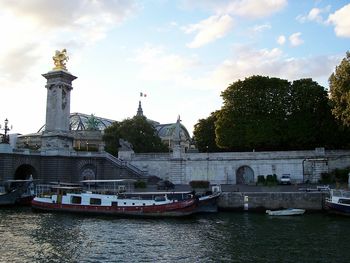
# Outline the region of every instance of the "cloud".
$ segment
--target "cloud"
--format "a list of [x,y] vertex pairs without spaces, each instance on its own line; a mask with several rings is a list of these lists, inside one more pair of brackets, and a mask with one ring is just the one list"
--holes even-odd
[[210,77],[211,81],[221,83],[225,88],[232,82],[254,75],[264,75],[272,77],[278,77],[284,79],[292,80],[304,78],[312,78],[317,81],[322,82],[321,85],[327,85],[326,81],[340,60],[340,57],[326,56],[322,56],[301,58],[287,57],[279,48],[257,50],[249,46],[237,46],[235,49],[235,55],[221,63],[215,70]]
[[141,66],[139,73],[139,75],[143,80],[152,81],[168,81],[172,83],[177,83],[182,82],[182,80],[188,79],[191,71],[197,64],[199,62],[194,58],[186,58],[177,54],[168,53],[164,47],[147,44],[145,46],[135,51],[135,57],[130,60],[135,62]]
[[301,38],[301,32],[296,32],[298,33],[295,33],[289,36],[289,39],[291,46],[295,47],[300,45],[303,44],[304,41]]
[[320,23],[324,23],[324,20],[322,14],[324,13],[328,13],[330,9],[330,6],[328,6],[324,8],[312,8],[307,15],[298,15],[295,19],[301,23],[304,23],[308,21],[312,21]]
[[74,50],[74,54],[78,55],[82,48],[88,46],[105,37],[107,31],[124,21],[128,17],[138,10],[138,7],[134,1],[93,1],[85,0],[77,1],[65,0],[55,1],[37,0],[33,1],[19,0],[15,2],[10,0],[4,0],[0,2],[0,23],[3,25],[0,29],[0,34],[6,37],[6,41],[1,41],[0,58],[0,62],[2,73],[1,84],[16,76],[18,81],[25,79],[30,73],[44,58],[46,62],[52,58],[46,54],[52,55],[55,49],[67,48],[70,51]]
[[348,4],[343,7],[332,14],[328,17],[327,23],[333,24],[335,27],[335,32],[337,36],[342,37],[350,37],[350,4]]
[[216,40],[217,39],[221,38],[227,34],[233,26],[233,22],[232,18],[228,15],[223,15],[221,16],[212,16],[207,19],[203,20],[196,24],[192,24],[183,28],[184,32],[188,34],[195,32],[197,33],[193,40],[187,46],[190,48],[198,48]]
[[208,0],[200,0],[202,1],[194,0],[184,0],[183,5],[187,8],[201,8],[213,12],[217,14],[227,14],[240,16],[248,18],[259,18],[268,16],[283,9],[287,4],[287,0],[224,0],[214,0],[216,1]]
[[280,45],[284,45],[286,41],[286,37],[284,35],[280,35],[277,39],[277,43]]
[[252,0],[241,0],[239,1],[230,1],[224,8],[219,11],[226,12],[234,14],[245,17],[254,18],[259,18],[268,16],[274,13],[279,11],[287,5],[287,0],[258,0],[260,1]]

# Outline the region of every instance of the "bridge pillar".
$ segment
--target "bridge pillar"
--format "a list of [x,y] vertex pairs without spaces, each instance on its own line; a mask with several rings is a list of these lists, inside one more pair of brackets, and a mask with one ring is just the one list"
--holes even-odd
[[69,131],[70,102],[70,93],[73,88],[71,82],[77,78],[67,71],[63,69],[57,69],[42,75],[47,79],[46,89],[47,88],[46,122],[46,123],[42,138],[42,151],[59,150],[72,150],[73,144],[73,137]]

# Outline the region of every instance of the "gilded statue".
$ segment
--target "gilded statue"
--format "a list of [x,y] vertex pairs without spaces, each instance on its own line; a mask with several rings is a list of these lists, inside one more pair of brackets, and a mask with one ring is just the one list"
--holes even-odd
[[53,57],[55,68],[54,66],[53,70],[67,70],[66,65],[67,60],[68,62],[69,57],[68,57],[66,49],[61,50],[63,51],[56,50],[55,53],[55,55]]

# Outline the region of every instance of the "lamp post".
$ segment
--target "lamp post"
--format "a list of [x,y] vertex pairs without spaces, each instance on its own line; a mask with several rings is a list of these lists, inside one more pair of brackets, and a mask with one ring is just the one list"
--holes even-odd
[[207,168],[206,166],[207,170],[206,168],[207,172],[207,178],[206,178],[208,182],[209,178],[209,155],[208,146],[206,146],[207,154],[207,159],[206,157],[207,161]]
[[8,121],[9,122],[7,118],[6,118],[4,122],[5,124],[4,128],[1,127],[1,125],[0,125],[0,129],[3,130],[4,130],[4,135],[2,137],[2,141],[0,142],[4,143],[7,143],[8,145],[9,141],[9,135],[7,134],[12,128],[11,126],[11,129],[8,125]]

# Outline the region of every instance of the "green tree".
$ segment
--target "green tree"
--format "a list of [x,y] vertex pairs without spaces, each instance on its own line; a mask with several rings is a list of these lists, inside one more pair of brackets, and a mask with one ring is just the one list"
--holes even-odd
[[331,99],[333,103],[333,107],[332,111],[335,117],[341,121],[345,126],[350,126],[350,54],[349,50],[346,54],[346,56],[336,68],[334,73],[332,73],[329,79],[329,83],[330,89]]
[[330,105],[326,90],[316,82],[311,79],[305,79],[297,80],[292,83],[282,79],[257,76],[252,76],[242,81],[238,81],[229,86],[222,94],[224,104],[221,110],[217,113],[216,130],[216,140],[218,145],[228,150],[287,150],[310,149],[317,147],[324,147],[333,148],[341,146],[346,147],[345,139],[349,137],[349,132],[338,124],[332,114]]
[[316,82],[311,79],[300,79],[293,82],[291,86],[289,107],[287,117],[287,125],[286,136],[287,134],[286,146],[290,149],[312,149],[316,147],[330,145],[332,144],[332,138],[338,128],[334,118],[332,115],[327,92],[324,87],[321,86]]
[[252,76],[243,81],[239,80],[230,85],[221,95],[225,103],[217,116],[216,127],[216,141],[219,147],[229,150],[234,150],[271,149],[269,150],[279,149],[283,141],[286,124],[286,106],[288,103],[288,97],[290,86],[289,82],[285,80],[260,76]]
[[128,119],[123,120],[122,122],[116,123],[106,129],[105,128],[105,133],[103,138],[105,142],[107,151],[114,155],[118,152],[119,144],[119,137],[129,142],[133,146],[133,150],[137,153],[158,152],[168,152],[169,150],[167,146],[161,140],[157,135],[155,129],[147,120],[144,116],[135,116],[134,118]]
[[120,124],[119,122],[115,122],[110,126],[108,127],[104,130],[103,139],[105,143],[105,150],[111,154],[115,156],[116,156],[118,152],[118,148],[120,147],[119,142],[120,134],[119,130]]
[[195,124],[193,133],[196,146],[199,151],[204,152],[208,151],[211,152],[216,152],[222,150],[216,145],[215,124],[217,118],[216,116],[217,112],[213,112],[209,117],[205,119],[201,119]]

